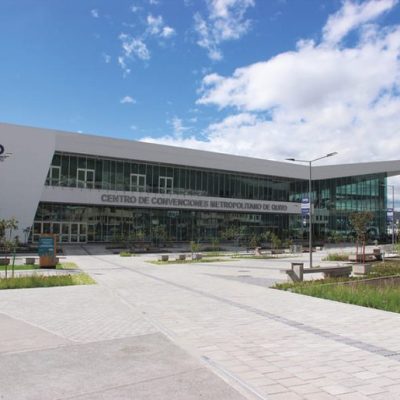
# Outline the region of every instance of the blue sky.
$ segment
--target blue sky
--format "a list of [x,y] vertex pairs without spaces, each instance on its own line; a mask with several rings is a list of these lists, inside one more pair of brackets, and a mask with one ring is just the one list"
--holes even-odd
[[[222,22],[227,25],[232,22],[238,31],[231,34],[232,38],[215,38],[215,48],[220,54],[220,60],[197,43],[202,39],[195,25],[200,18],[211,26],[219,19],[212,19],[212,2],[201,0],[118,1],[2,0],[0,4],[0,37],[2,60],[0,67],[0,120],[29,125],[139,139],[144,136],[158,137],[179,132],[186,136],[202,137],[202,132],[211,122],[217,122],[230,112],[217,107],[197,106],[203,76],[213,72],[229,75],[238,67],[267,59],[281,52],[293,49],[299,37],[319,37],[321,27],[328,15],[341,5],[337,1],[305,0],[226,1],[231,15]],[[148,55],[131,53],[129,57],[124,56],[122,35],[127,35],[126,44],[135,39],[140,40],[146,47]],[[123,57],[127,68],[120,68],[119,57]],[[120,103],[124,98],[133,102]]]
[[310,158],[332,151],[339,151],[333,163],[393,159],[400,159],[400,6],[397,0],[140,0],[69,0],[0,0],[0,120],[5,122],[155,142],[279,160],[289,157]]

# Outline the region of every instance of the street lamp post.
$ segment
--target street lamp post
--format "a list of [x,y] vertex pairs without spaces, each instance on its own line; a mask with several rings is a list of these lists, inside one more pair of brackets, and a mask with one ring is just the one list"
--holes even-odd
[[391,187],[392,191],[392,213],[393,213],[391,222],[392,234],[392,252],[394,252],[395,237],[394,232],[394,185],[382,184],[382,186],[387,187]]
[[312,259],[312,204],[311,200],[312,190],[312,163],[319,160],[326,158],[331,157],[339,153],[336,152],[331,152],[333,153],[329,153],[324,156],[311,160],[303,160],[292,158],[285,159],[289,161],[307,163],[309,166],[309,221],[309,252],[310,268],[314,267],[313,266]]

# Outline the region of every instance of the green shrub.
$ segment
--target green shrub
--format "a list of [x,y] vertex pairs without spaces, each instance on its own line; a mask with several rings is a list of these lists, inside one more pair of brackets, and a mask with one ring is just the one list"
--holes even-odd
[[25,288],[48,287],[60,286],[81,285],[94,284],[95,282],[90,276],[84,273],[78,273],[80,274],[75,274],[52,276],[47,276],[36,274],[29,276],[24,276],[5,279],[6,278],[0,278],[0,289],[12,289]]
[[395,261],[384,261],[386,262],[377,263],[373,264],[373,266],[371,271],[368,275],[369,278],[378,277],[400,275],[400,263]]
[[346,285],[305,285],[296,288],[295,292],[316,297],[338,301],[368,307],[400,313],[400,287],[396,286],[376,287],[363,284],[359,284],[354,286]]
[[132,253],[128,251],[121,251],[119,255],[121,256],[119,257],[131,257],[132,255]]
[[323,261],[348,261],[348,259],[349,255],[345,253],[331,253],[327,255],[328,256],[324,258]]

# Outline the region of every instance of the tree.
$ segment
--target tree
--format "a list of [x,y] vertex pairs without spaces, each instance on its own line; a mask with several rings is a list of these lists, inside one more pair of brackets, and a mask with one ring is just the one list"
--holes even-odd
[[[17,245],[17,241],[12,239],[12,235],[14,230],[18,229],[18,222],[15,217],[8,220],[2,219],[0,221],[0,243],[5,253],[5,258],[7,261],[8,253],[11,253],[14,249],[14,260],[15,258],[15,249]],[[7,280],[7,275],[8,269],[6,263],[5,268],[5,277]],[[14,273],[14,264],[13,266],[13,275]],[[8,230],[8,235],[6,234]]]
[[250,248],[254,248],[258,247],[259,243],[259,237],[255,234],[253,234],[250,238],[249,242],[249,246]]
[[15,217],[12,217],[12,218],[6,221],[6,230],[10,231],[9,232],[9,240],[13,239],[12,238],[12,234],[14,230],[18,229],[18,222]]
[[275,233],[271,233],[270,237],[271,239],[272,245],[274,249],[278,249],[281,245],[282,241],[281,240]]
[[168,237],[168,235],[166,231],[164,226],[158,225],[152,228],[152,237],[157,247],[159,246],[160,242],[166,241]]
[[350,214],[349,218],[350,222],[354,229],[356,233],[356,260],[358,260],[358,250],[359,244],[361,241],[362,247],[363,262],[365,263],[365,246],[367,234],[367,229],[369,224],[373,218],[373,213],[368,211],[360,211],[362,212],[357,212]]

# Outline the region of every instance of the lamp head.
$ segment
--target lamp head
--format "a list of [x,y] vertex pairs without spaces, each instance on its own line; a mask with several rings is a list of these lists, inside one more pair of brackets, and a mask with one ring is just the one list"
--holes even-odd
[[286,158],[287,161],[297,161],[293,158]]
[[333,153],[329,153],[325,156],[327,157],[330,157],[338,154],[338,152],[331,152]]

